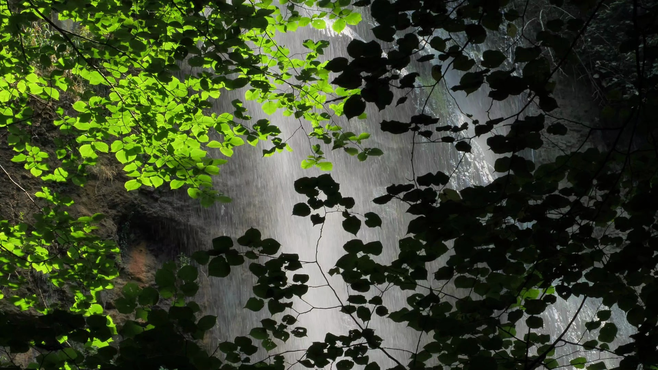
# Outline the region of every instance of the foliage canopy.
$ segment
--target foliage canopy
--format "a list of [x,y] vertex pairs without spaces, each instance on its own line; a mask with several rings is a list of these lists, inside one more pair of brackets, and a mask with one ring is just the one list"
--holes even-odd
[[[38,352],[29,368],[251,369],[260,368],[285,369],[287,358],[275,348],[292,337],[307,337],[307,329],[296,325],[300,314],[294,304],[309,291],[307,265],[318,269],[330,287],[329,275],[339,276],[354,293],[345,300],[335,293],[339,309],[357,326],[346,333],[327,333],[324,342],[312,342],[295,360],[300,366],[379,369],[376,352],[401,368],[528,369],[568,366],[593,370],[607,368],[598,355],[614,358],[621,369],[658,367],[658,285],[656,274],[656,144],[655,140],[657,5],[647,1],[551,1],[540,5],[502,1],[343,0],[273,1],[64,1],[8,1],[0,6],[0,127],[15,161],[45,184],[34,200],[34,220],[0,221],[0,298],[25,312],[3,308],[0,312],[0,365],[17,368],[16,353]],[[424,107],[407,122],[382,120],[377,127],[391,134],[409,134],[469,155],[475,138],[486,135],[499,177],[489,184],[450,189],[450,174],[439,171],[418,175],[406,184],[392,184],[374,203],[404,202],[412,218],[395,260],[385,263],[377,258],[384,250],[381,241],[365,242],[358,238],[361,228],[385,227],[376,212],[353,213],[354,201],[329,174],[298,179],[293,186],[308,199],[291,207],[295,216],[306,217],[322,231],[328,212],[340,212],[344,230],[356,237],[342,246],[346,253],[326,273],[317,261],[300,261],[298,255],[280,252],[281,245],[252,228],[235,240],[225,235],[214,239],[212,249],[193,253],[194,264],[167,263],[157,272],[153,287],[127,283],[113,306],[129,319],[115,324],[98,297],[118,276],[116,244],[93,232],[102,215],[75,218],[67,210],[72,203],[59,183],[83,186],[100,156],[110,155],[123,165],[128,191],[144,186],[182,188],[205,205],[230,199],[213,187],[212,178],[240,145],[272,142],[264,156],[289,148],[277,127],[264,118],[253,123],[241,99],[232,101],[233,112],[211,112],[212,102],[228,90],[245,89],[245,99],[257,101],[268,116],[279,110],[309,123],[313,151],[301,166],[331,170],[320,145],[331,145],[361,159],[384,154],[380,149],[364,147],[369,135],[343,131],[338,117],[363,118],[368,102],[380,109],[406,103],[409,91],[441,89],[448,68],[462,72],[459,83],[449,89],[469,94],[486,87],[492,103],[525,94],[528,100],[515,115],[459,124],[443,124]],[[552,137],[564,136],[581,123],[555,119],[554,76],[567,66],[592,76],[603,106],[600,126],[585,129],[613,132],[608,151],[576,148],[538,166],[520,153],[539,149]],[[199,265],[211,276],[224,278],[245,262],[257,281],[245,308],[271,314],[259,326],[210,352],[200,346],[205,333],[217,323],[192,300],[199,288]],[[278,32],[303,32],[303,27],[326,28],[328,19],[335,33],[360,22],[362,12],[374,18],[373,41],[352,40],[345,53],[327,62],[319,60],[329,42],[306,40],[302,45],[308,50],[300,59],[274,40]],[[392,351],[369,324],[376,317],[407,325],[426,340],[410,353]],[[70,293],[72,302],[49,307],[28,284],[35,273]],[[547,309],[575,295],[581,304],[559,332],[548,332]],[[582,44],[610,31],[601,25],[624,13],[611,47]],[[381,298],[392,288],[410,292],[404,308],[392,311]],[[613,312],[622,312],[636,333],[620,342]],[[35,101],[53,103],[56,117],[46,124],[34,109]],[[577,50],[608,58],[593,68],[579,63]],[[579,328],[583,306],[593,300],[601,303],[597,313]],[[511,48],[500,50],[488,45],[492,38],[512,40]],[[444,68],[416,68],[421,72],[400,73],[407,68],[442,63]],[[586,354],[582,356],[558,351],[567,344]],[[468,52],[475,44],[485,48],[478,59]],[[261,346],[271,354],[260,360],[252,360]],[[576,341],[565,335],[572,330],[586,333]],[[223,157],[213,158],[207,148],[218,148]],[[184,64],[200,71],[180,74]],[[13,185],[20,186],[3,167]],[[44,138],[39,130],[54,132]]]

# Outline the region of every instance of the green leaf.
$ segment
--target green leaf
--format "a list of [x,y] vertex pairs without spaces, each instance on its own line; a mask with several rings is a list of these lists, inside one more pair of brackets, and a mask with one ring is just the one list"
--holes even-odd
[[223,146],[223,144],[217,141],[213,140],[206,144],[207,147],[210,148],[222,148]]
[[370,148],[367,152],[368,156],[379,156],[383,155],[383,151],[381,149],[377,148]]
[[149,180],[154,188],[158,188],[160,186],[164,183],[164,180],[160,177],[156,175],[150,177]]
[[144,328],[135,322],[133,321],[127,321],[122,327],[119,333],[123,336],[127,338],[131,338],[143,332]]
[[175,284],[176,280],[176,276],[175,276],[173,271],[169,270],[170,269],[161,268],[156,272],[155,279],[156,284],[161,287],[170,286],[176,285]]
[[140,293],[140,289],[138,285],[137,284],[133,282],[128,282],[130,283],[125,284],[123,288],[122,287],[122,292],[124,296],[131,299],[135,299],[139,294]]
[[104,309],[103,308],[101,305],[97,304],[92,304],[87,312],[91,315],[99,315],[103,314]]
[[83,144],[79,149],[79,151],[82,157],[94,158],[98,157],[97,156],[90,144]]
[[129,314],[135,311],[136,305],[135,301],[122,297],[115,300],[114,299],[114,304],[117,309],[118,312],[124,314]]
[[354,11],[348,15],[345,19],[346,23],[350,25],[356,25],[361,22],[362,18],[361,14],[355,11]]
[[245,86],[249,83],[250,79],[245,77],[240,77],[234,80],[230,80],[230,79],[225,82],[227,88],[232,90],[239,89]]
[[277,346],[275,342],[268,338],[264,339],[261,344],[265,350],[269,352],[270,351],[276,348]]
[[135,179],[127,181],[124,185],[127,191],[135,190],[141,187],[143,185]]
[[107,82],[103,76],[97,71],[90,71],[86,77],[91,85],[107,84]]
[[342,32],[345,28],[347,23],[345,19],[338,19],[332,24],[332,28],[334,32],[338,33]]
[[140,305],[144,306],[151,305],[155,305],[158,303],[159,299],[159,294],[157,290],[151,287],[147,287],[143,289],[142,290],[138,299]]
[[576,368],[581,369],[585,368],[585,364],[587,363],[587,359],[584,357],[580,357],[570,360],[570,364],[574,366]]
[[171,189],[173,190],[177,189],[181,187],[185,184],[185,182],[180,180],[175,179],[171,181],[170,184]]
[[249,335],[254,338],[259,340],[263,340],[267,338],[268,338],[267,330],[264,328],[260,327],[258,328],[254,328],[250,331]]
[[270,101],[266,101],[262,106],[263,111],[267,114],[270,115],[274,114],[278,108],[278,103],[276,102]]
[[358,149],[349,147],[345,147],[347,148],[343,148],[345,152],[351,156],[357,155],[359,153]]
[[30,169],[30,172],[33,176],[38,177],[44,172],[40,170],[35,167],[34,167]]
[[82,113],[87,112],[89,111],[85,102],[81,101],[76,101],[72,106],[73,109],[77,111]]
[[134,38],[129,41],[129,44],[131,48],[134,52],[139,54],[140,53],[146,50],[146,45],[142,42],[136,38]]
[[119,140],[113,140],[111,148],[113,153],[115,153],[122,149],[123,149],[123,141]]
[[311,22],[312,27],[313,27],[320,30],[324,30],[326,27],[326,23],[324,20],[320,19],[316,19]]
[[197,279],[198,275],[198,271],[196,267],[190,265],[186,265],[181,268],[178,272],[178,278],[185,281],[193,281]]
[[331,171],[333,168],[333,164],[330,162],[316,162],[315,166],[319,168],[320,170],[325,171]]
[[117,151],[115,155],[115,156],[120,163],[124,164],[132,161],[136,157],[133,155],[129,155],[122,149],[118,151]]
[[106,143],[102,142],[94,142],[93,145],[95,149],[103,153],[108,153],[109,151],[109,147]]
[[187,192],[190,197],[191,198],[196,199],[200,196],[201,192],[196,188],[189,188],[188,187]]

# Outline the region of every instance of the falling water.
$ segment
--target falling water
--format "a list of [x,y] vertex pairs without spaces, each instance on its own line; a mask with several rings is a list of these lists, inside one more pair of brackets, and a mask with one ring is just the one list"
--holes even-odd
[[[198,248],[206,248],[211,238],[223,235],[238,237],[251,227],[259,229],[265,237],[272,237],[281,243],[284,252],[300,254],[300,260],[315,261],[316,245],[318,250],[317,259],[326,273],[343,253],[342,245],[351,238],[341,227],[342,217],[338,214],[329,215],[320,236],[320,226],[313,227],[308,219],[291,216],[292,205],[306,200],[294,191],[293,182],[300,177],[321,175],[318,169],[302,170],[299,163],[310,153],[309,141],[297,120],[277,113],[269,117],[263,114],[258,103],[245,102],[254,121],[266,117],[278,126],[294,151],[280,153],[268,158],[262,158],[260,148],[239,147],[216,181],[216,186],[234,199],[231,204],[219,204],[207,209],[197,209],[190,222],[203,226],[207,239]],[[360,230],[359,238],[365,241],[380,240],[384,246],[383,260],[396,258],[397,241],[405,236],[408,217],[402,204],[395,202],[382,207],[371,203],[371,199],[385,193],[386,185],[408,182],[413,176],[439,170],[449,174],[458,166],[450,185],[456,188],[487,183],[494,179],[492,164],[494,157],[483,142],[474,142],[473,153],[463,157],[449,145],[428,143],[411,134],[393,135],[381,131],[377,125],[382,119],[408,121],[409,117],[420,113],[428,94],[428,90],[417,90],[407,103],[378,112],[372,104],[367,107],[368,120],[348,120],[338,117],[344,129],[356,133],[367,132],[372,135],[365,146],[381,148],[385,154],[380,157],[371,157],[361,162],[341,151],[331,152],[329,148],[323,148],[328,158],[334,165],[331,175],[341,185],[341,193],[357,200],[353,211],[361,214],[374,210],[383,220],[382,228]],[[244,305],[252,295],[251,288],[256,281],[245,267],[237,268],[225,279],[207,279],[201,293],[208,313],[218,316],[218,324],[212,334],[211,345],[248,333],[265,316],[245,310]],[[488,111],[492,118],[509,115],[519,110],[524,102],[520,99],[508,99],[491,107],[485,91],[479,91],[467,97],[462,93],[450,95],[443,89],[436,89],[429,98],[427,108],[445,124],[460,124],[468,119],[462,113],[470,113],[482,121],[486,121]],[[300,317],[300,325],[308,328],[308,337],[303,340],[291,339],[274,351],[300,349],[312,341],[322,341],[326,332],[341,334],[354,327],[348,316],[335,309],[322,309],[336,306],[340,303],[329,288],[311,288],[305,299],[317,307]],[[302,51],[303,39],[330,40],[330,47],[324,50],[327,58],[343,54],[348,43],[354,38],[360,38],[370,34],[367,19],[353,30],[340,35],[309,29],[279,36],[278,41],[291,49],[291,54]],[[387,321],[385,325],[373,324],[384,341],[383,346],[414,351],[419,342],[418,332]],[[578,306],[579,300],[559,301],[548,313],[549,331],[553,337],[565,328]],[[581,318],[575,322],[569,338],[577,342],[580,338],[574,337],[595,314],[598,305],[590,302]],[[230,102],[242,93],[226,93],[215,103],[214,110],[218,113],[233,111]],[[312,276],[309,285],[324,285],[314,265],[306,265],[304,272]],[[398,292],[385,295],[385,302],[394,308],[404,301],[405,296]],[[340,297],[345,298],[349,293],[348,287],[337,278],[330,281]],[[458,83],[459,75],[448,70],[444,80],[449,87]],[[407,363],[408,355],[392,351],[402,363]],[[629,332],[620,327],[620,335],[627,336]],[[411,64],[410,69],[427,68]],[[299,311],[304,310],[304,303],[300,302]],[[412,146],[415,150],[412,164]]]

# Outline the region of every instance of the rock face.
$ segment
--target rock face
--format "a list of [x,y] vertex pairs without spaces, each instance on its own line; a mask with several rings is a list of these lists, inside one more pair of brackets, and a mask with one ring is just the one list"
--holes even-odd
[[[5,219],[9,226],[24,224],[29,233],[36,221],[34,217],[47,205],[43,199],[34,196],[46,186],[54,192],[72,198],[72,206],[62,208],[74,218],[102,213],[106,217],[98,223],[93,233],[103,239],[113,241],[119,245],[122,254],[114,258],[120,269],[120,277],[114,282],[115,290],[103,293],[106,306],[127,282],[134,281],[143,286],[153,284],[155,272],[163,262],[170,261],[187,252],[186,247],[190,237],[198,234],[199,225],[191,225],[187,215],[199,205],[185,195],[178,196],[168,189],[144,189],[129,192],[123,187],[128,178],[123,175],[122,165],[115,160],[112,154],[101,154],[96,165],[86,167],[86,184],[82,186],[66,183],[45,182],[35,177],[23,167],[24,163],[16,163],[11,161],[15,154],[4,138],[0,143],[0,221]],[[62,135],[53,124],[55,106],[34,100],[35,119],[31,128],[34,141],[53,158],[55,150],[53,140]],[[43,274],[32,271],[26,273],[29,284],[21,291],[10,294],[27,294],[36,292],[40,300],[48,305],[60,301],[64,306],[72,301],[66,290],[55,288]],[[6,300],[0,300],[0,311],[13,313],[20,311]],[[6,287],[0,287],[0,293],[10,293]],[[64,93],[62,99],[67,99]]]
[[143,242],[127,251],[127,257],[124,262],[124,268],[129,277],[137,281],[143,285],[149,285],[150,282],[154,281],[154,276],[158,266],[158,263],[155,257],[147,248],[146,242]]

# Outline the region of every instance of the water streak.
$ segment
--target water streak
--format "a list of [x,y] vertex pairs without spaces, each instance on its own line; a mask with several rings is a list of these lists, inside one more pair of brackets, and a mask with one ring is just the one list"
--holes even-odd
[[[297,178],[322,174],[317,169],[301,170],[300,163],[310,152],[310,143],[297,120],[277,113],[269,117],[263,114],[258,104],[247,102],[246,106],[254,120],[268,118],[281,129],[283,138],[290,137],[289,142],[294,149],[292,153],[285,152],[263,159],[259,149],[245,147],[237,148],[235,155],[222,169],[222,175],[215,180],[217,187],[227,192],[234,200],[231,204],[219,204],[207,209],[197,209],[190,222],[204,225],[208,244],[210,238],[222,235],[239,236],[250,227],[259,228],[265,237],[273,237],[282,244],[284,252],[299,254],[301,260],[315,261],[317,246],[319,264],[326,273],[343,253],[342,245],[352,237],[342,230],[340,214],[330,214],[320,236],[320,226],[313,227],[307,218],[291,217],[292,205],[305,199],[294,191],[293,182]],[[362,230],[358,237],[365,241],[380,240],[384,245],[383,261],[395,259],[398,239],[404,237],[409,216],[401,203],[391,203],[385,206],[375,206],[370,200],[385,193],[385,187],[391,184],[408,182],[413,176],[439,170],[449,174],[459,165],[450,185],[456,188],[487,183],[494,179],[492,163],[495,158],[482,139],[473,144],[473,153],[463,157],[447,144],[433,144],[411,134],[393,135],[379,131],[378,123],[383,119],[405,121],[422,110],[429,89],[421,89],[414,94],[408,103],[379,112],[370,104],[367,109],[368,119],[364,121],[338,119],[346,131],[371,133],[367,146],[381,148],[386,154],[381,157],[372,157],[363,163],[341,151],[333,153],[326,147],[327,158],[334,163],[333,178],[340,183],[343,195],[356,199],[354,211],[362,214],[369,211],[376,211],[383,220],[382,228]],[[244,303],[252,296],[251,289],[255,281],[245,267],[241,272],[232,274],[227,279],[208,279],[202,292],[209,314],[218,315],[218,324],[212,336],[211,345],[248,333],[264,316],[245,310]],[[429,99],[428,108],[446,124],[459,124],[470,120],[463,113],[469,113],[482,122],[488,119],[516,113],[525,102],[521,99],[511,99],[491,105],[484,89],[467,97],[462,91],[451,96],[445,91],[435,91]],[[340,303],[328,287],[319,287],[310,290],[305,299],[317,307],[302,316],[300,325],[309,328],[309,338],[301,340],[292,339],[278,349],[291,350],[303,348],[311,341],[322,341],[326,332],[345,333],[355,325],[347,316],[334,309],[319,309],[334,307]],[[304,39],[330,39],[330,47],[326,49],[327,58],[342,54],[353,37],[368,40],[368,19],[355,29],[341,35],[309,29],[278,36],[278,41],[291,49],[291,54],[302,52],[301,45]],[[418,333],[400,325],[374,321],[373,325],[385,341],[384,346],[414,351],[419,342]],[[560,301],[545,314],[551,326],[547,331],[554,336],[565,328],[580,302],[574,299],[566,302]],[[598,303],[592,301],[586,305],[582,319],[577,320],[568,338],[576,342],[586,320],[595,314]],[[226,94],[215,103],[214,110],[218,113],[233,111],[230,103],[237,95]],[[392,310],[403,303],[407,294],[395,291],[384,298]],[[308,285],[324,285],[324,281],[316,266],[309,264],[304,272],[312,275]],[[338,279],[331,279],[332,285],[343,300],[350,293],[348,287]],[[451,70],[444,76],[448,87],[457,84],[460,76]],[[397,358],[406,360],[409,356],[393,351]],[[428,68],[412,64],[408,70]],[[412,167],[411,148],[416,140]],[[475,57],[478,50],[470,50]],[[300,302],[300,311],[306,306]],[[629,334],[620,329],[620,335]]]

